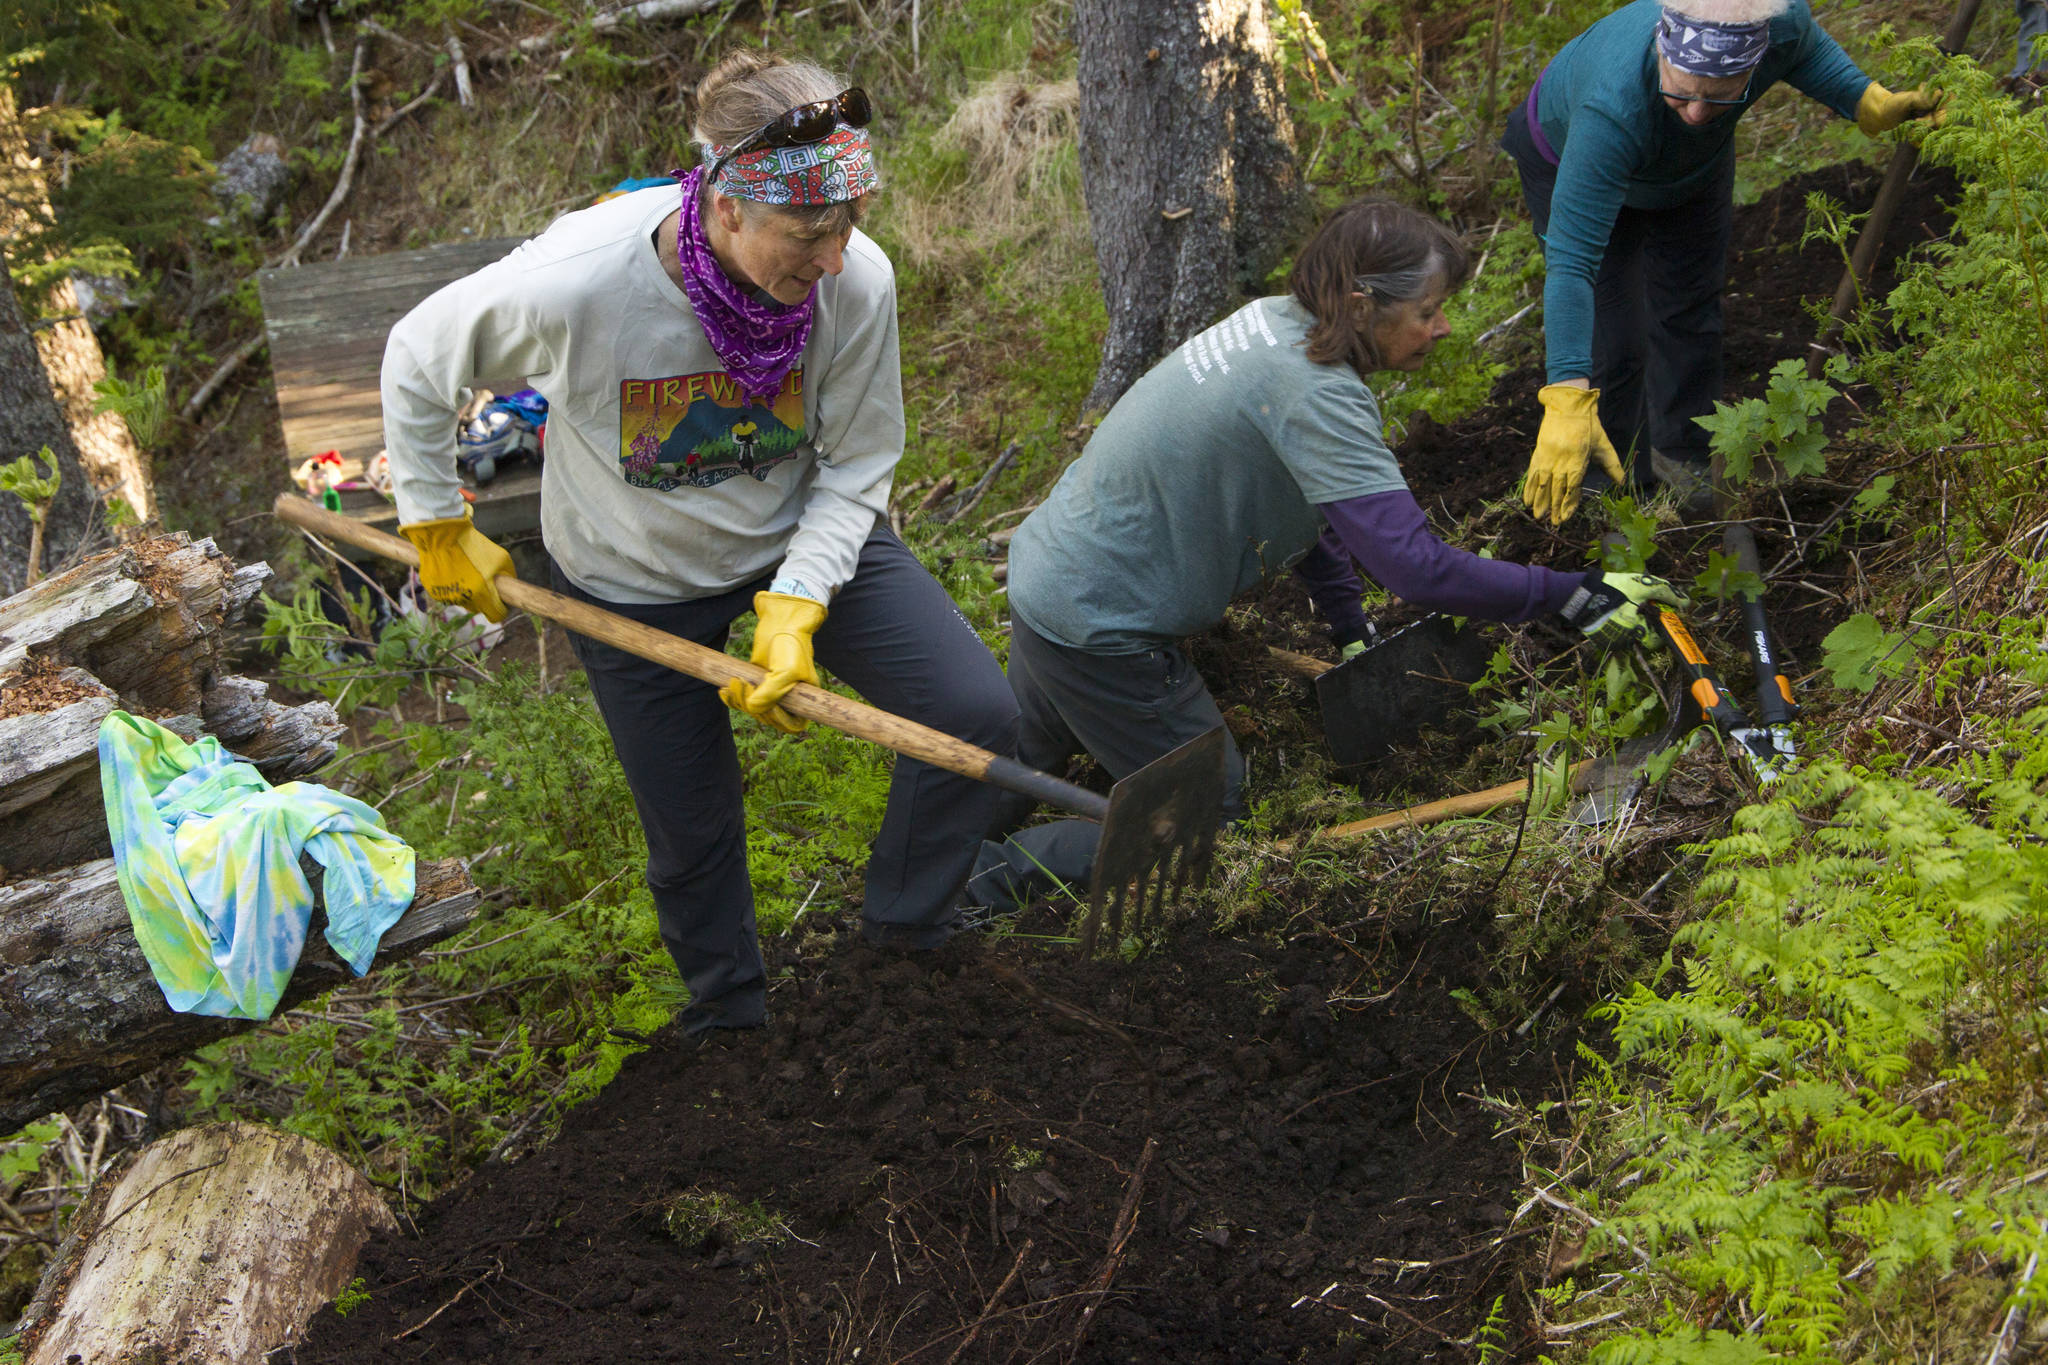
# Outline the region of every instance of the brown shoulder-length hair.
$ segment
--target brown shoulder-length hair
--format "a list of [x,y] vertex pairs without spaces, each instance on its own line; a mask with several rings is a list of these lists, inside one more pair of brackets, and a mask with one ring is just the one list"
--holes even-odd
[[1371,333],[1384,305],[1423,298],[1439,282],[1447,293],[1465,283],[1471,271],[1471,253],[1457,235],[1435,218],[1390,199],[1371,197],[1350,201],[1322,222],[1298,254],[1289,278],[1290,291],[1315,320],[1309,333],[1307,355],[1314,363],[1346,363],[1363,377],[1381,366]]

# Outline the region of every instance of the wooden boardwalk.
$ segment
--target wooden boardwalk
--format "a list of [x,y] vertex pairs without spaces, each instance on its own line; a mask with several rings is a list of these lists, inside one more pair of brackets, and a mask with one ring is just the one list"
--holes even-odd
[[[381,362],[390,327],[433,291],[505,256],[522,238],[496,238],[259,272],[258,284],[290,467],[328,449],[367,463],[384,447],[379,380]],[[494,536],[539,526],[539,468],[523,462],[475,492],[474,513],[479,528]],[[343,493],[344,510],[369,522],[395,522],[395,508],[372,492]],[[506,389],[522,386],[516,376],[498,381]],[[451,425],[449,459],[453,459],[454,433]]]

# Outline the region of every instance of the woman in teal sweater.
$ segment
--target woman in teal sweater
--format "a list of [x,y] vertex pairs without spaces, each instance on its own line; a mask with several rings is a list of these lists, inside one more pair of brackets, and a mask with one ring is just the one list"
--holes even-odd
[[1547,265],[1544,304],[1547,382],[1538,394],[1544,413],[1523,496],[1536,516],[1560,523],[1575,510],[1589,460],[1595,458],[1618,484],[1628,477],[1615,449],[1631,450],[1635,483],[1649,484],[1653,449],[1665,473],[1704,471],[1707,437],[1692,419],[1711,412],[1722,391],[1722,293],[1731,226],[1735,127],[1742,112],[1782,80],[1876,136],[1935,108],[1938,96],[1919,91],[1891,92],[1868,78],[1815,22],[1806,0],[1636,0],[1597,22],[1560,50],[1511,117],[1501,145],[1514,157]]

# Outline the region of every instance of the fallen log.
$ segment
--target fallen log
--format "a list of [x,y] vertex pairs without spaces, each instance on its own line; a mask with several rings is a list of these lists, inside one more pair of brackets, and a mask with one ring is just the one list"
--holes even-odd
[[[0,1086],[0,1134],[10,1133],[44,1115],[93,1097],[186,1052],[256,1025],[248,1021],[175,1013],[167,1005],[134,936],[110,858],[0,887]],[[459,931],[472,921],[481,898],[460,858],[419,863],[415,902],[381,940],[376,965],[411,955]],[[321,937],[325,914],[316,908],[313,928],[280,1010],[354,978]],[[318,892],[319,868],[305,864]]]
[[0,602],[0,851],[0,861],[13,873],[85,862],[110,854],[97,772],[97,726],[116,707],[152,716],[187,738],[210,732],[275,783],[304,775],[331,759],[342,725],[325,701],[287,707],[267,697],[267,684],[229,673],[234,625],[271,575],[264,563],[238,567],[207,540],[193,542],[180,533],[101,554]]
[[[343,728],[324,701],[287,707],[268,697],[266,683],[231,674],[234,624],[270,575],[264,564],[237,567],[210,542],[174,534],[108,551],[0,602],[0,1053],[0,1134],[110,1089],[177,1056],[252,1025],[248,1022],[174,1013],[168,1008],[138,945],[115,878],[100,782],[96,735],[101,721],[117,707],[149,716],[189,739],[206,732],[278,783],[325,765]],[[415,902],[381,941],[379,962],[416,952],[470,923],[480,899],[460,860],[420,864]],[[287,1006],[351,978],[325,944],[319,868],[302,859],[317,894],[314,929],[283,1000]]]
[[349,1285],[362,1247],[374,1231],[395,1231],[395,1221],[374,1187],[337,1155],[304,1138],[244,1122],[182,1130],[145,1148],[123,1173],[103,1175],[41,1282],[21,1339],[26,1365],[64,1365],[70,1361],[148,1361],[158,1365],[254,1365],[294,1341],[314,1312]]

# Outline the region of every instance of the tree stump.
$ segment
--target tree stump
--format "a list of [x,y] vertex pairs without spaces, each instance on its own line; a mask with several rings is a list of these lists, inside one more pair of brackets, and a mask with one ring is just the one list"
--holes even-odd
[[394,1231],[397,1224],[374,1187],[336,1154],[302,1137],[243,1122],[184,1129],[143,1149],[122,1174],[102,1176],[44,1277],[27,1315],[22,1341],[26,1365],[67,1365],[71,1362],[149,1362],[153,1365],[260,1365],[269,1353],[294,1341],[312,1315],[349,1285],[360,1250],[374,1231]]

